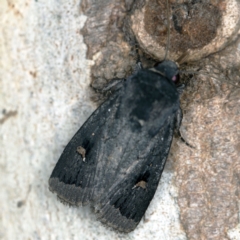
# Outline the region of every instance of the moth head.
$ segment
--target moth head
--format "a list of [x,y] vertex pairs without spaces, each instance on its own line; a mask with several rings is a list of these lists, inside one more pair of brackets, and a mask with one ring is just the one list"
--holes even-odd
[[175,62],[168,60],[166,60],[158,64],[154,67],[154,70],[167,78],[172,81],[175,82],[177,81],[177,77],[179,72],[178,67],[178,66]]

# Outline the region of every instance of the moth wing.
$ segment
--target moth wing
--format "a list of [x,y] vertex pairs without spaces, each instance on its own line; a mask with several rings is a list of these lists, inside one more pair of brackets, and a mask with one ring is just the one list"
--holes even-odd
[[[98,167],[97,162],[100,157],[99,155],[101,146],[100,146],[99,142],[103,141],[102,136],[103,127],[108,121],[109,125],[114,119],[114,114],[116,113],[119,103],[119,99],[121,88],[121,87],[105,102],[95,110],[95,111],[72,138],[65,148],[52,173],[49,180],[49,189],[53,192],[57,193],[58,197],[63,201],[71,205],[83,205],[91,202],[94,186],[94,177]],[[76,150],[80,147],[85,150],[85,154],[81,154]]]
[[172,119],[168,121],[168,125],[163,127],[158,134],[154,137],[146,148],[151,150],[142,154],[142,158],[136,160],[132,162],[130,167],[125,171],[127,174],[121,178],[114,179],[115,183],[103,196],[100,200],[95,203],[95,211],[97,212],[99,220],[103,223],[121,232],[129,232],[135,229],[143,216],[151,201],[156,191],[168,154],[171,145],[173,133],[173,127],[174,121]]
[[[176,113],[179,108],[178,95],[177,90],[164,78],[148,71],[143,71],[129,79],[124,86],[113,95],[95,111],[75,135],[66,147],[54,169],[49,181],[50,190],[57,193],[58,197],[64,201],[73,205],[78,205],[90,203],[96,210],[101,221],[120,231],[129,232],[135,228],[141,219],[154,195],[165,164],[171,143],[174,129]],[[77,152],[78,146],[85,150],[85,155]]]

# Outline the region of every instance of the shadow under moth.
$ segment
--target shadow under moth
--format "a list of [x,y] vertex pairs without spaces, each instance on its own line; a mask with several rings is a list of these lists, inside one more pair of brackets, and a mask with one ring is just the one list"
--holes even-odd
[[178,73],[178,66],[173,61],[164,61],[153,68],[147,69],[140,68],[125,80],[120,81],[114,86],[114,90],[110,97],[96,109],[70,141],[64,150],[51,175],[49,182],[50,190],[58,195],[61,200],[75,206],[79,206],[88,204],[92,206],[101,222],[121,232],[129,232],[135,229],[149,205],[156,191],[170,148],[174,131],[179,128],[182,117],[179,101],[179,96],[183,87],[176,87],[174,82]]

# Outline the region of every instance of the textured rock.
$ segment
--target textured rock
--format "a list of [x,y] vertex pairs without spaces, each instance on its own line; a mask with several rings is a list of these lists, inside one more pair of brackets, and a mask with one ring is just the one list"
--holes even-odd
[[[237,0],[227,1],[228,0],[212,1],[205,0],[201,1],[181,1],[173,0],[168,2],[171,9],[170,14],[171,19],[170,24],[170,37],[169,58],[172,60],[176,60],[180,58],[182,62],[196,61],[208,55],[216,52],[222,49],[235,39],[236,39],[240,25],[240,5]],[[166,1],[156,0],[146,0],[145,4],[136,7],[135,11],[131,17],[131,27],[142,49],[153,57],[163,61],[165,55],[168,24],[167,17],[167,8]]]
[[238,205],[239,197],[239,168],[240,164],[239,151],[239,144],[240,134],[239,130],[240,112],[239,102],[240,96],[240,70],[239,54],[236,50],[240,42],[239,40],[221,52],[209,58],[202,62],[202,69],[199,74],[192,80],[182,97],[182,106],[184,110],[184,117],[182,129],[187,139],[195,148],[191,149],[187,147],[183,147],[176,158],[176,183],[179,188],[179,195],[178,199],[181,215],[181,221],[189,239],[229,239],[227,233],[228,230],[237,226],[239,209]]
[[[195,63],[194,69],[202,69],[200,75],[195,73],[182,97],[182,105],[184,116],[181,131],[184,139],[196,148],[190,148],[179,140],[175,139],[160,185],[144,219],[136,230],[127,236],[108,230],[98,222],[88,207],[78,208],[70,208],[58,201],[54,195],[49,192],[47,182],[53,168],[64,147],[73,135],[94,109],[89,93],[90,75],[95,77],[94,85],[98,87],[97,77],[101,86],[113,77],[126,77],[132,70],[135,64],[134,35],[130,26],[132,14],[143,6],[144,1],[116,1],[117,7],[110,1],[100,1],[111,5],[112,17],[110,23],[107,16],[100,26],[107,30],[103,23],[107,22],[113,34],[106,35],[103,30],[94,40],[101,39],[105,36],[106,45],[98,45],[98,41],[90,43],[93,49],[91,53],[84,43],[80,31],[86,21],[92,21],[86,10],[84,17],[79,10],[79,1],[0,1],[0,22],[2,27],[0,41],[0,143],[2,147],[0,155],[0,183],[1,190],[0,235],[1,239],[126,239],[240,239],[238,222],[239,182],[239,94],[240,45],[239,40],[231,42],[237,35],[236,14],[226,16],[225,25],[229,24],[229,32],[225,32],[216,39],[216,50],[230,44],[227,48]],[[215,5],[222,7],[223,14],[229,10],[238,11],[238,2],[233,0],[226,3],[236,7],[229,8],[220,1],[210,1]],[[151,59],[146,59],[146,51],[139,40],[141,57],[148,65]],[[115,23],[122,20],[121,15],[127,21],[118,28]],[[90,2],[85,1],[85,9],[92,9]],[[90,37],[92,28],[83,29]],[[163,50],[159,59],[165,57]],[[136,11],[130,11],[134,6]],[[91,59],[86,61],[86,55]],[[156,53],[161,50],[155,48]]]
[[92,87],[99,89],[108,82],[114,78],[124,78],[131,74],[136,63],[136,53],[133,49],[133,44],[130,44],[125,38],[123,29],[129,6],[122,0],[111,1],[111,0],[98,1],[90,0],[83,0],[81,4],[81,8],[84,14],[88,17],[84,27],[81,31],[84,37],[84,40],[88,47],[87,56],[89,59],[93,59],[95,63],[91,70],[92,80]]

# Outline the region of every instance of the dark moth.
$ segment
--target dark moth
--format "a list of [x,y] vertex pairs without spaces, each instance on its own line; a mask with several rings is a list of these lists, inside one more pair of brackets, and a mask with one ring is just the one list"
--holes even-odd
[[175,127],[179,128],[181,121],[181,111],[179,103],[179,97],[182,87],[177,88],[174,83],[178,70],[176,64],[170,61],[165,61],[154,68],[148,69],[140,69],[126,80],[119,82],[111,96],[92,114],[66,146],[49,179],[49,186],[51,191],[56,193],[61,200],[75,206],[90,204],[94,209],[101,222],[121,232],[129,232],[135,229],[149,205],[156,191],[170,148]]

